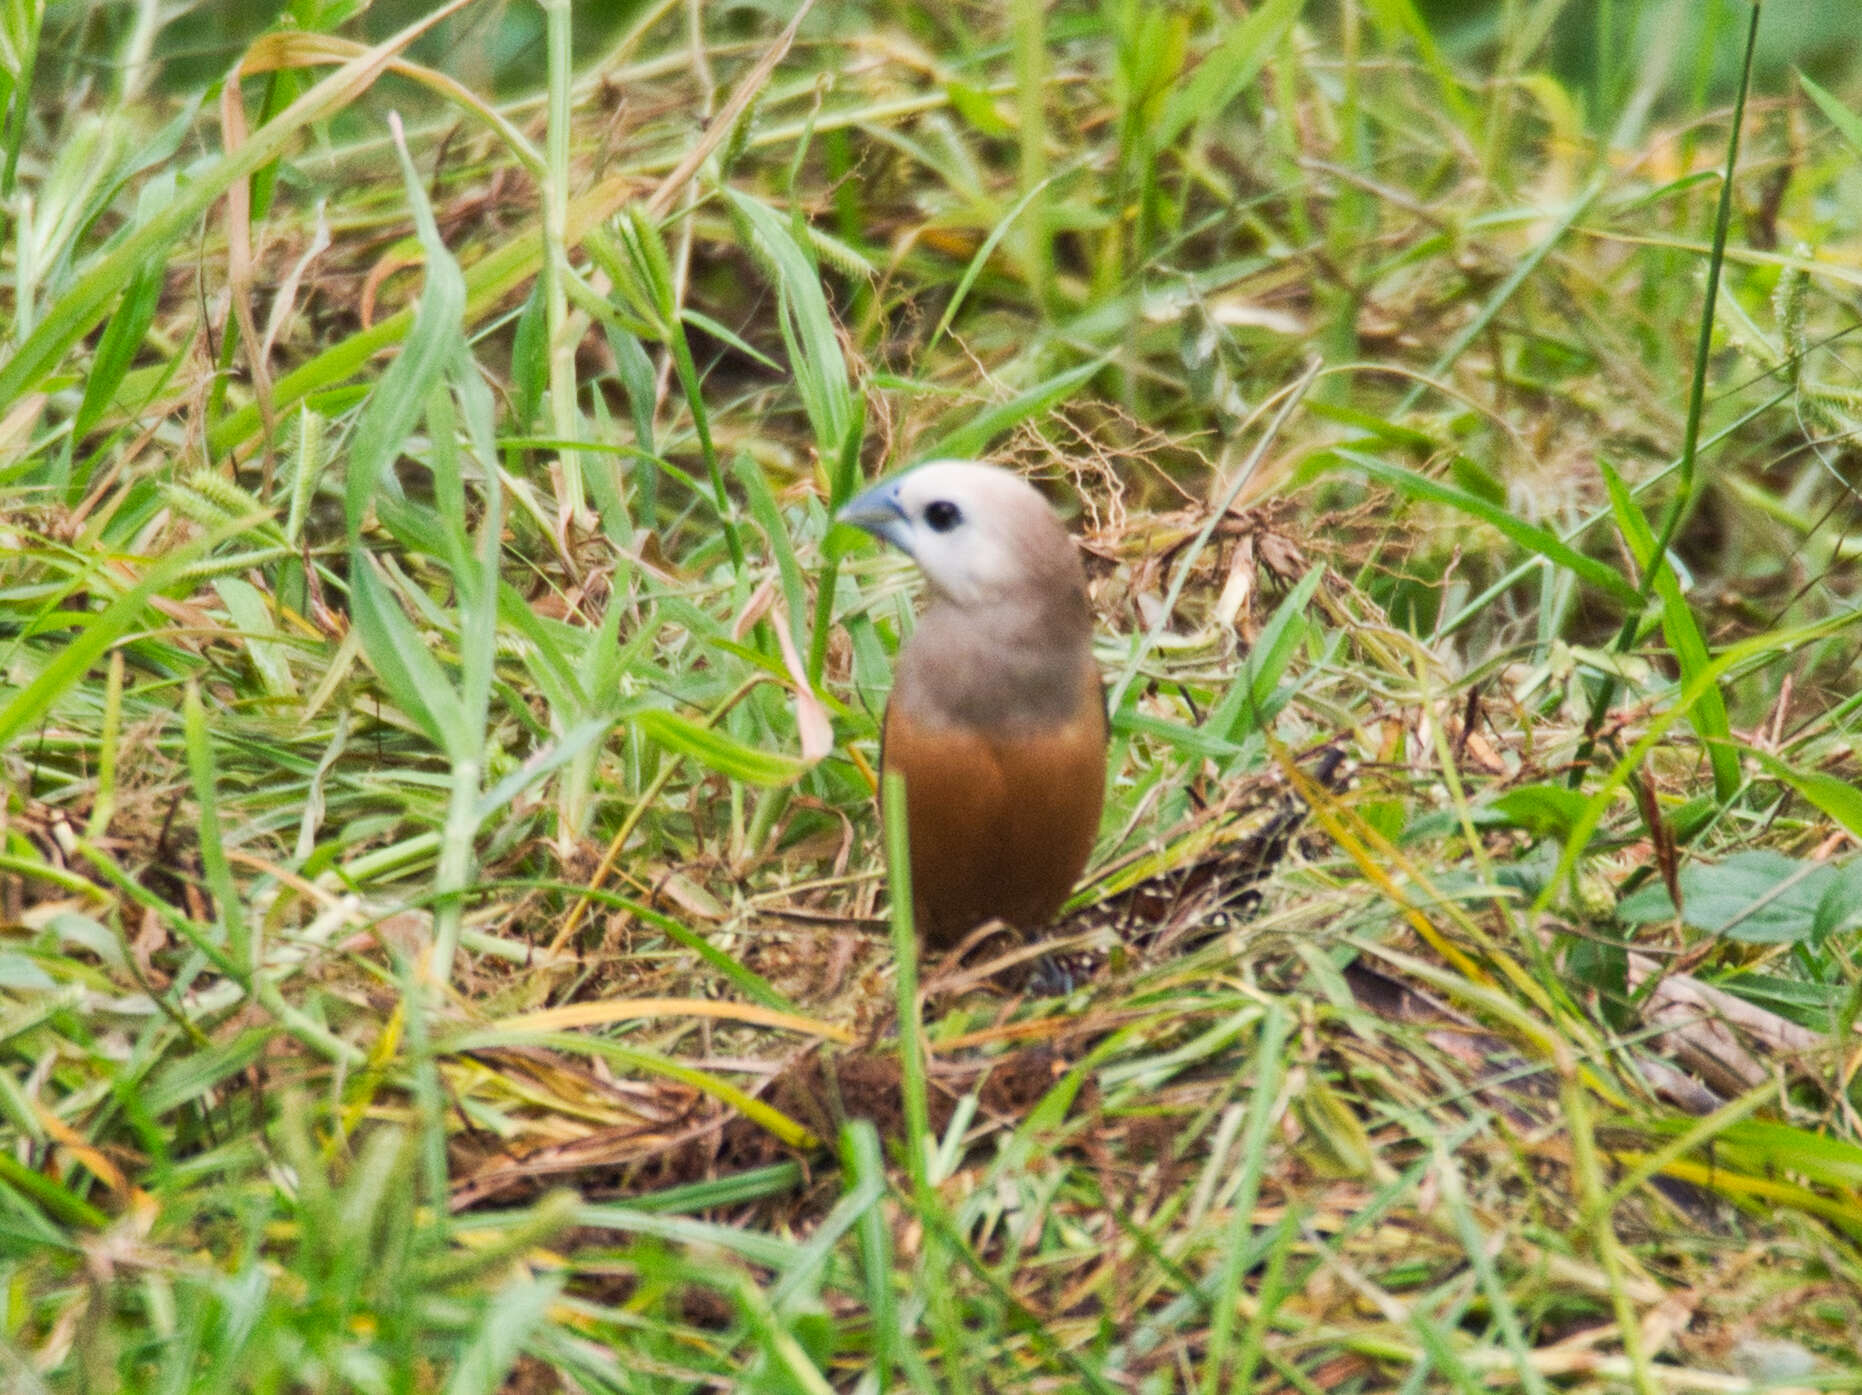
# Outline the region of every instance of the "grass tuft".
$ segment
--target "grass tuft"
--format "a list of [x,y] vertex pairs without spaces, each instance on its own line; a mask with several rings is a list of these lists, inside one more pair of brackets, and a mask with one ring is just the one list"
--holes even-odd
[[[1862,46],[1816,7],[1411,3],[797,7],[409,5],[9,6],[0,29],[0,1388],[238,1391],[1849,1389],[1862,1384],[1862,1103],[1855,1081],[1862,919],[1856,309]],[[1086,549],[1113,725],[1110,799],[1091,873],[1050,940],[920,962],[875,809],[878,717],[912,609],[911,569],[831,522],[864,481],[930,455],[984,455],[1039,479]]]

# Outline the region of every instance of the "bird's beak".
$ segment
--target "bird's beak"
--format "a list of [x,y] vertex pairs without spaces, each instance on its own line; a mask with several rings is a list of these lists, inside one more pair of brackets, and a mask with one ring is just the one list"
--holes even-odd
[[888,480],[873,486],[845,504],[836,516],[838,522],[858,527],[898,547],[909,555],[911,551],[908,518],[899,498],[897,480]]

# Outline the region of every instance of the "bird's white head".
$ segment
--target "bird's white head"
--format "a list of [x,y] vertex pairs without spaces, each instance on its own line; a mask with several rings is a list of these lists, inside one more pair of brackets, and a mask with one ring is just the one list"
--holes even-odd
[[1084,594],[1084,576],[1074,543],[1042,495],[1022,478],[1002,468],[971,461],[935,461],[918,466],[875,484],[840,509],[839,521],[859,527],[897,546],[916,562],[937,597],[966,610],[1045,597],[1057,591]]

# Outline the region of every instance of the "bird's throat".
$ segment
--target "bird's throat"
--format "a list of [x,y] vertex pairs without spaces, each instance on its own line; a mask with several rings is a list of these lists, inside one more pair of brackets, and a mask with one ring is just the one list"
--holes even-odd
[[959,607],[936,600],[928,606],[900,657],[894,699],[907,701],[915,718],[937,724],[1010,731],[1067,720],[1080,709],[1083,687],[1097,687],[1100,680],[1091,656],[1091,620],[1083,603],[1060,613],[1026,606]]

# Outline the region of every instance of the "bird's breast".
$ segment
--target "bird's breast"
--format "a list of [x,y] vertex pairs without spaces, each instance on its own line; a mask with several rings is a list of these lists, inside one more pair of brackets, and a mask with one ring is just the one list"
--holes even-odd
[[1103,802],[1107,732],[1099,675],[1088,654],[1076,655],[1069,678],[1045,677],[1054,689],[1033,703],[998,700],[975,718],[966,704],[927,701],[904,664],[885,720],[882,765],[903,775],[915,912],[921,937],[933,947],[949,946],[985,920],[998,917],[1023,930],[1036,930],[1050,921],[1075,885],[1092,850]]

